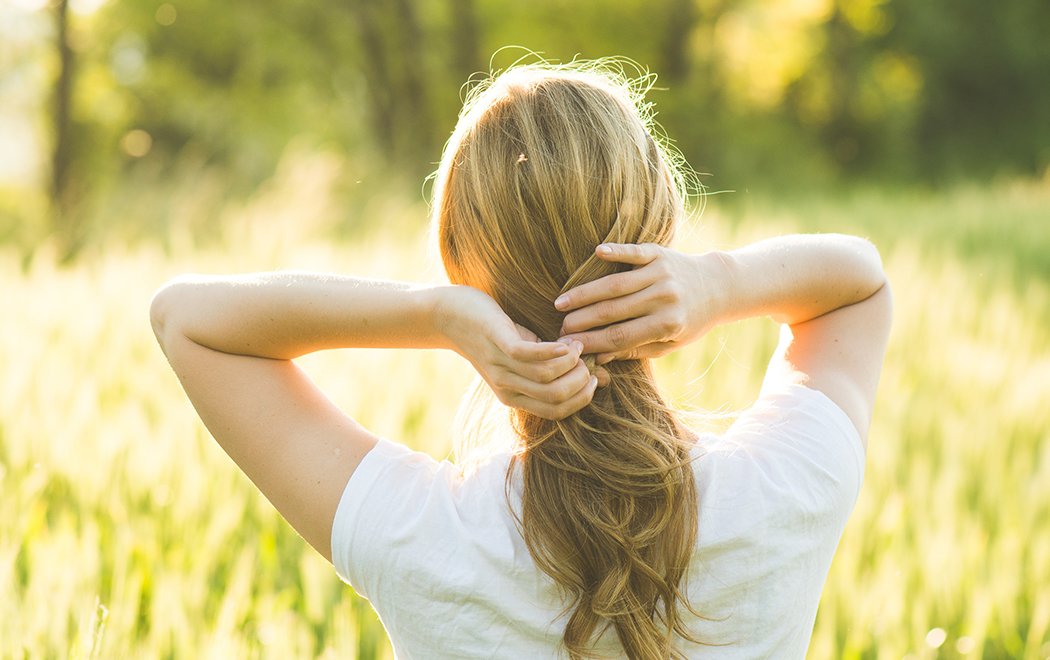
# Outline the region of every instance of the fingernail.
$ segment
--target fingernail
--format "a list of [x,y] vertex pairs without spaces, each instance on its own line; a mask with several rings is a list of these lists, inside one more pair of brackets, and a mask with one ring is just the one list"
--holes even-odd
[[613,360],[613,356],[608,354],[604,355],[601,355],[596,358],[596,365],[603,365],[607,364]]
[[582,342],[576,341],[578,342],[574,342],[573,347],[577,352],[578,354],[582,354],[583,348],[583,346]]
[[573,341],[570,337],[565,337],[563,336],[556,340],[559,343],[563,344],[570,347]]
[[569,302],[569,299],[567,295],[561,295],[556,299],[554,304],[557,309],[561,309],[567,306]]
[[597,377],[592,375],[589,382],[589,385],[593,391],[597,386],[598,378]]
[[610,246],[602,244],[597,247],[597,253],[603,255],[609,255],[612,253],[612,249]]

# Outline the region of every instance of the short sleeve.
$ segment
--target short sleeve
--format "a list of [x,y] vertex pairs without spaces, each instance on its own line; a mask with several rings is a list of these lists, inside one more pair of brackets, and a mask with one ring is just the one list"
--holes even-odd
[[459,470],[448,461],[438,462],[427,454],[413,451],[403,445],[381,438],[376,446],[365,456],[346,485],[334,518],[332,532],[332,561],[338,575],[364,597],[371,599],[375,594],[378,579],[383,575],[383,561],[392,551],[404,527],[410,527],[422,515],[428,493],[437,479],[446,479],[453,482],[460,476]]
[[820,598],[840,538],[858,497],[863,477],[864,457],[859,435],[844,412],[821,392],[798,385],[788,384],[766,391],[722,436],[706,435],[699,437],[695,465],[700,507],[698,548],[688,595],[706,617],[695,625],[700,638],[713,644],[727,644],[703,649],[703,657],[750,658],[805,658]]
[[754,406],[739,417],[725,436],[745,449],[764,470],[768,478],[783,485],[796,494],[802,503],[809,502],[814,509],[832,506],[847,517],[855,505],[863,481],[865,457],[862,441],[855,427],[844,411],[820,391],[796,384],[786,384],[764,392]]
[[[388,440],[381,440],[364,458],[348,482],[336,511],[332,532],[332,560],[339,575],[371,603],[389,633],[396,657],[417,659],[514,657],[549,658],[558,641],[551,638],[551,625],[562,604],[537,571],[515,525],[507,497],[507,470],[511,454],[495,454],[466,475],[449,461],[440,461]],[[442,630],[441,638],[435,638],[434,630]]]

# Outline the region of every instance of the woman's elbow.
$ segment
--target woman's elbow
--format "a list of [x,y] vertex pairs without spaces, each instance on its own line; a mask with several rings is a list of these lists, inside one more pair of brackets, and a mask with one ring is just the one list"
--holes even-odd
[[858,237],[857,239],[860,245],[860,249],[866,261],[874,276],[879,282],[879,287],[886,283],[887,279],[882,260],[881,254],[877,246],[868,239]]
[[176,328],[178,321],[177,315],[179,309],[183,307],[179,301],[183,296],[187,284],[192,276],[181,276],[173,279],[158,289],[154,294],[150,304],[149,312],[150,322],[156,338],[162,349],[166,350],[166,340],[172,330]]
[[864,299],[873,295],[886,285],[888,281],[883,265],[881,255],[877,247],[868,239],[856,236],[845,236],[847,243],[850,247],[859,279],[861,292]]

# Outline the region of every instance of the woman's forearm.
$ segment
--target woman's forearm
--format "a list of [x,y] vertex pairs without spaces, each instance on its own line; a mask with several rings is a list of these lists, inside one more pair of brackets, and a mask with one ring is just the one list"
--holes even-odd
[[713,317],[717,325],[753,317],[770,316],[777,322],[792,325],[804,322],[840,308],[867,299],[885,284],[886,278],[878,251],[870,242],[856,237],[834,234],[785,236],[765,240],[731,252],[710,252],[699,256],[701,271],[716,289],[712,294],[717,306]]
[[[160,344],[179,376],[192,369],[201,369],[202,352],[185,350],[195,344],[227,354],[287,360],[318,350],[341,348],[440,348],[453,350],[469,360],[502,402],[549,419],[561,419],[588,404],[597,383],[579,358],[583,345],[541,341],[516,326],[493,299],[481,291],[468,286],[430,286],[311,273],[281,272],[227,277],[189,275],[177,278],[157,291],[151,306],[151,321]],[[189,352],[196,354],[194,366],[181,359]]]
[[437,288],[396,282],[303,272],[278,272],[225,277],[190,275],[177,278],[158,291],[151,305],[151,322],[163,348],[167,334],[177,332],[201,345],[227,353],[281,359],[290,359],[317,350],[352,347],[392,348],[447,348],[434,315],[438,302]]
[[756,316],[769,316],[781,323],[796,325],[869,298],[887,282],[877,249],[864,239],[840,235],[789,235],[765,240],[731,252],[709,252],[695,256],[652,244],[605,244],[597,246],[595,255],[604,260],[634,267],[575,287],[555,300],[556,308],[566,313],[561,331],[564,337],[583,343],[585,353],[596,354],[599,365],[612,360],[658,357],[699,339],[716,326]]

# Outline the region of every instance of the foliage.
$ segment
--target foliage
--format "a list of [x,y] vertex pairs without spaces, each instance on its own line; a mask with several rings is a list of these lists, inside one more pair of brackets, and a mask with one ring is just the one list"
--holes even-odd
[[[652,95],[667,133],[713,189],[781,191],[797,187],[831,189],[839,184],[867,180],[942,184],[996,174],[1036,176],[1050,165],[1050,41],[1046,37],[1050,6],[1043,1],[915,0],[538,0],[521,4],[489,0],[341,0],[238,0],[216,3],[199,0],[104,0],[95,12],[75,14],[76,7],[96,0],[60,1],[29,16],[6,8],[24,34],[0,49],[0,76],[17,85],[37,85],[37,123],[47,128],[38,189],[2,193],[0,238],[30,249],[49,231],[73,253],[89,238],[111,233],[113,200],[206,168],[220,183],[222,199],[243,198],[270,176],[290,142],[298,141],[352,155],[376,174],[404,173],[413,181],[432,171],[472,75],[525,58],[627,57],[660,77]],[[50,16],[66,16],[69,29],[56,36],[45,33]],[[53,198],[50,212],[35,201],[42,191]],[[48,187],[46,169],[57,173]]]

